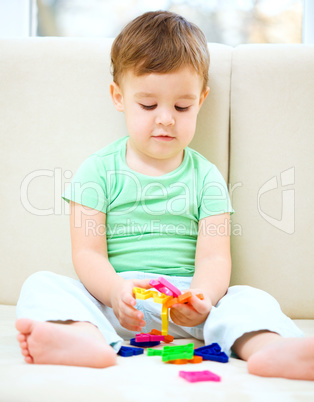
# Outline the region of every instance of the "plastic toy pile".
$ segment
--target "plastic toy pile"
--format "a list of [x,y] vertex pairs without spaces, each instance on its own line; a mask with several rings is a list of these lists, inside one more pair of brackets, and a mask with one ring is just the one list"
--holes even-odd
[[[147,348],[147,356],[160,356],[163,362],[173,364],[185,364],[190,363],[195,364],[200,363],[204,360],[210,360],[223,363],[228,362],[229,358],[221,349],[220,345],[215,343],[194,349],[194,344],[190,343],[186,345],[174,346],[167,345],[160,349],[152,349],[151,347],[160,345],[160,342],[171,343],[174,338],[168,334],[169,310],[175,303],[188,303],[193,294],[190,292],[183,293],[164,278],[161,277],[156,280],[151,280],[150,285],[158,291],[144,289],[135,287],[133,291],[137,299],[145,300],[152,297],[154,302],[162,304],[161,318],[162,320],[162,330],[159,331],[155,329],[148,333],[137,334],[136,337],[130,340],[130,344],[136,347],[122,346],[118,354],[125,357],[142,354],[145,352],[143,348]],[[213,381],[217,382],[221,380],[219,376],[207,370],[203,371],[180,371],[179,376],[190,382],[205,381]],[[204,296],[201,294],[196,295],[202,300]]]

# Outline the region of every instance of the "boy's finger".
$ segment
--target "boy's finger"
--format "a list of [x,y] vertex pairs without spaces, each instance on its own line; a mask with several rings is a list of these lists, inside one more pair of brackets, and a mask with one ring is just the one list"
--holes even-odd
[[130,306],[125,304],[123,308],[121,310],[120,318],[125,322],[132,323],[133,327],[135,324],[135,326],[140,327],[145,326],[145,322],[143,319],[144,315],[143,312],[139,311],[136,309]]
[[186,316],[190,314],[192,309],[195,313],[195,309],[191,306],[187,304],[176,304],[171,307],[171,309],[172,309],[177,313],[183,316]]
[[132,319],[127,317],[126,319],[125,317],[124,323],[125,321],[126,325],[138,328],[141,328],[145,326],[146,324],[144,320],[138,320]]
[[191,312],[199,314],[203,314],[208,313],[209,309],[209,307],[206,302],[202,301],[196,296],[193,295],[188,303],[184,304],[180,304],[178,303],[173,305],[172,308],[179,312],[183,315],[190,316]]
[[138,310],[133,306],[129,303],[124,302],[124,307],[122,307],[124,313],[129,316],[141,318],[140,319],[143,317],[143,313],[142,312]]
[[190,304],[198,313],[203,314],[208,312],[210,308],[210,306],[204,300],[200,300],[196,295],[193,295],[190,300],[189,302]]
[[144,320],[136,320],[125,316],[119,320],[121,325],[125,328],[133,331],[140,332],[141,332],[143,327],[145,327],[146,324]]
[[133,296],[132,294],[126,293],[121,297],[121,298],[124,303],[133,307],[136,305],[136,300]]
[[134,280],[134,285],[137,287],[143,288],[145,289],[149,289],[153,287],[149,284],[150,280],[151,279],[143,279],[141,280]]

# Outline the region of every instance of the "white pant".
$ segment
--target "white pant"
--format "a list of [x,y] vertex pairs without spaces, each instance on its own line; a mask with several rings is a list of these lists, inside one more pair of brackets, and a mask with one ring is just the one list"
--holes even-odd
[[[40,321],[64,321],[69,320],[90,322],[98,327],[108,343],[118,352],[124,339],[134,338],[136,333],[125,329],[120,325],[111,308],[102,304],[91,295],[80,281],[50,272],[43,271],[31,275],[24,283],[17,306],[17,318],[29,318]],[[223,351],[229,355],[234,342],[245,333],[260,330],[268,330],[279,334],[284,337],[293,337],[304,336],[290,318],[283,314],[277,301],[271,296],[265,292],[248,286],[231,286],[225,295],[211,311],[206,321],[201,325],[194,327],[179,327],[169,319],[168,333],[176,338],[182,338],[193,337],[197,339],[204,340],[206,345],[216,342],[220,345]],[[161,304],[154,303],[152,299],[146,300],[137,300],[137,308],[143,312],[146,325],[142,332],[149,332],[153,329],[161,330]],[[171,276],[167,278],[173,285],[182,290],[188,289],[192,278]],[[156,279],[159,275],[137,272],[126,272],[119,275],[127,279]]]

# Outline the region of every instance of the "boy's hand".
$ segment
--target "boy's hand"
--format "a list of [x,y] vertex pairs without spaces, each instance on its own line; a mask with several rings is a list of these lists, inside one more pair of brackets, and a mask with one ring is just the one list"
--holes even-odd
[[170,317],[174,323],[181,326],[192,327],[196,326],[204,322],[208,316],[212,307],[212,304],[208,296],[204,295],[204,300],[200,300],[196,295],[204,292],[200,289],[188,289],[193,295],[188,303],[184,304],[175,304],[171,307],[170,312]]
[[150,289],[152,285],[149,285],[149,279],[139,280],[126,280],[121,278],[117,285],[113,289],[111,295],[111,306],[121,325],[125,328],[132,331],[140,332],[145,325],[145,321],[143,319],[143,313],[139,311],[135,308],[136,300],[133,294],[133,288],[138,287],[146,289]]

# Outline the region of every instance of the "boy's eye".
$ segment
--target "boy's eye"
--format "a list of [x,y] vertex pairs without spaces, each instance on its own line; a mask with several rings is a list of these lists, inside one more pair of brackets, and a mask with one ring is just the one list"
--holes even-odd
[[158,106],[156,105],[148,105],[140,104],[141,108],[143,108],[145,110],[153,110]]
[[180,112],[183,112],[188,111],[189,107],[183,107],[175,106],[175,109]]

